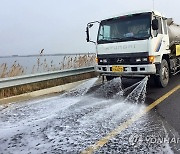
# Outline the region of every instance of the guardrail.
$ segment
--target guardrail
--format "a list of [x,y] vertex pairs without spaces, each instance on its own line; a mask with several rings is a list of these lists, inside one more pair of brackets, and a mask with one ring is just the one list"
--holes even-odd
[[26,75],[17,77],[5,78],[0,79],[0,89],[8,87],[10,87],[14,86],[27,84],[41,81],[50,80],[62,77],[70,76],[84,73],[94,72],[94,67],[83,67],[85,68],[71,69],[61,71],[57,71],[45,73],[43,73],[32,75]]
[[24,93],[38,90],[60,85],[72,82],[78,81],[92,77],[94,77],[95,76],[94,67],[83,67],[85,68],[72,69],[43,73],[31,75],[26,75],[17,77],[5,78],[0,79],[0,98],[2,98],[17,95]]

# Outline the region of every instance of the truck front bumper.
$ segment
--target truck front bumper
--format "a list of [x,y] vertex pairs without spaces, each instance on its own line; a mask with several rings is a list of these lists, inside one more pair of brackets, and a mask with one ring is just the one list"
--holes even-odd
[[112,67],[114,65],[99,65],[95,66],[95,68],[96,72],[102,75],[113,76],[130,76],[134,77],[143,76],[147,75],[156,74],[156,68],[155,64],[148,64],[146,65],[115,65],[117,66],[121,66],[123,67],[123,71],[121,72],[113,72]]

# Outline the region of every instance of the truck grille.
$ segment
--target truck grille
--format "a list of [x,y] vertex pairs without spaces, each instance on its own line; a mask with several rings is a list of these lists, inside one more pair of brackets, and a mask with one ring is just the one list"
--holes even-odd
[[[98,64],[101,65],[128,65],[143,64],[149,64],[148,57],[148,52],[145,52],[141,53],[136,53],[128,54],[130,53],[126,54],[111,54],[101,55],[97,55],[98,59]],[[137,62],[136,59],[138,58],[147,58],[147,61],[141,61]]]

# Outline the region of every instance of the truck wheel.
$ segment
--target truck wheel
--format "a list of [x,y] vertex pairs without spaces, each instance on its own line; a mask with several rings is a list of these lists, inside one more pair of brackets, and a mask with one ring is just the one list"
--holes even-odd
[[155,82],[158,86],[162,87],[166,87],[168,85],[169,81],[169,66],[166,59],[163,59],[161,63],[159,72],[159,76],[156,76],[155,78]]

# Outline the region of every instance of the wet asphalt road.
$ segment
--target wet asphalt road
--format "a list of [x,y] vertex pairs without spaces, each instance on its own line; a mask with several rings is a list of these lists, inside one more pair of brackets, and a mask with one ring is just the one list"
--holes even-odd
[[[75,91],[67,92],[64,96],[60,95],[50,98],[40,98],[11,105],[5,109],[1,109],[0,114],[0,154],[4,154],[49,153],[80,153],[101,139],[136,114],[137,114],[141,108],[142,110],[169,91],[180,84],[180,74],[172,77],[167,88],[157,88],[152,81],[148,81],[146,99],[145,103],[134,103],[137,97],[141,102],[142,100],[141,96],[134,92],[134,97],[130,97],[130,103],[124,101],[125,97],[121,93],[123,89],[138,81],[127,79],[123,80],[123,84],[122,89],[119,78],[102,86],[98,86],[91,88],[92,81],[86,85],[78,87]],[[166,153],[180,153],[180,100],[180,89],[150,111],[109,140],[101,147],[93,151],[95,153]],[[140,87],[141,93],[143,93],[143,89]],[[86,95],[87,89],[89,91]]]
[[[142,117],[122,132],[112,139],[102,147],[95,152],[98,153],[154,153],[167,153],[167,154],[171,153],[180,154],[180,89],[174,93],[155,107],[149,112]],[[176,75],[177,76],[172,76],[170,80],[170,84],[165,88],[157,88],[152,79],[148,81],[146,99],[145,103],[147,106],[149,105],[165,94],[178,85],[180,85],[180,74]],[[140,80],[135,81],[131,79],[123,79],[124,87],[129,86],[136,82]]]
[[[177,91],[153,109],[153,111],[156,111],[158,115],[161,115],[167,122],[173,126],[180,135],[180,90]],[[145,104],[149,105],[162,96],[168,92],[175,87],[179,85],[180,85],[180,73],[175,76],[173,76],[171,77],[169,85],[165,88],[160,88],[155,85],[153,80],[152,79],[148,81],[147,90],[147,92]],[[125,80],[124,82],[125,86],[128,86],[134,83],[136,81],[130,80]]]
[[[180,134],[180,90],[177,91],[161,103],[153,110],[156,110],[157,114],[159,115],[168,123]],[[147,95],[147,99],[146,103],[149,104],[153,103],[152,102],[160,97],[178,85],[180,85],[180,73],[175,76],[172,76],[171,80],[170,78],[170,84],[165,88],[158,88],[154,86],[149,86]]]

